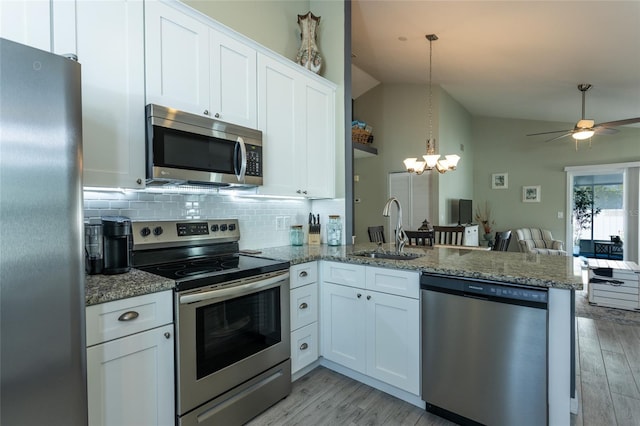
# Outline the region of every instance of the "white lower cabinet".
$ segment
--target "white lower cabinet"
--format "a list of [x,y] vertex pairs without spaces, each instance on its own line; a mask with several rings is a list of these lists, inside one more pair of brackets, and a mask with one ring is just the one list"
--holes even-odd
[[[323,262],[322,303],[322,357],[355,371],[366,375],[416,395],[420,393],[420,323],[419,282],[418,273],[357,265]],[[397,272],[399,277],[391,281],[397,282],[407,281],[412,290],[403,289],[398,292],[412,295],[408,297],[373,290],[369,287],[380,288],[380,276],[395,277]],[[338,283],[328,282],[337,270],[341,271],[341,277],[363,277],[359,284],[354,284],[350,278]]]
[[319,355],[318,326],[318,291],[317,274],[318,263],[314,261],[291,266],[290,271],[290,306],[291,330],[291,352],[292,374],[297,372],[316,361]]
[[87,349],[87,381],[89,425],[175,425],[174,374],[174,331],[172,315],[172,292],[163,292],[87,307],[87,342],[91,345]]

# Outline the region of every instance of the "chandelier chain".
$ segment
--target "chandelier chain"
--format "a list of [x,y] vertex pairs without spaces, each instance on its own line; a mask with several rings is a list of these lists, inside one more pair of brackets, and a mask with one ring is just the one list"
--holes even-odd
[[[429,136],[428,140],[433,140],[432,133],[432,45],[433,37],[426,36],[429,40],[429,98],[428,114],[429,118]],[[428,143],[429,146],[429,141]]]

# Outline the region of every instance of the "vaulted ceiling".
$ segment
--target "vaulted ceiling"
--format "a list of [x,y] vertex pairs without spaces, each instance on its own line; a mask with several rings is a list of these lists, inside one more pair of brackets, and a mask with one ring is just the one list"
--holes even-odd
[[428,85],[429,42],[425,38],[426,34],[436,34],[440,39],[433,42],[433,82],[440,85],[474,116],[517,118],[575,123],[581,116],[581,95],[577,88],[578,83],[590,83],[594,87],[587,93],[586,115],[597,123],[640,116],[640,1],[451,1],[352,0],[352,63],[381,83],[418,83]]

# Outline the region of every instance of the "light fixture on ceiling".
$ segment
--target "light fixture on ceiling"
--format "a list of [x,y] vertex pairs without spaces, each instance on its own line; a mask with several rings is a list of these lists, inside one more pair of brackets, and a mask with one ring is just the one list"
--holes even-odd
[[418,161],[417,157],[409,158],[405,158],[404,163],[405,167],[408,172],[420,175],[426,170],[432,170],[435,168],[440,174],[450,170],[455,170],[460,157],[454,154],[448,155],[441,159],[439,154],[435,154],[435,139],[432,134],[432,46],[432,42],[438,40],[437,34],[429,34],[425,36],[429,41],[429,104],[428,108],[429,124],[429,137],[426,142],[426,155],[422,156],[425,161]]

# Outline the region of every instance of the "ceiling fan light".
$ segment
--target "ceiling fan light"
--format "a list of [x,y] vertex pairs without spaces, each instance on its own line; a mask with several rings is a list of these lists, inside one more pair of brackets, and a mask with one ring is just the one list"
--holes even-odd
[[595,121],[593,120],[582,119],[576,124],[576,128],[581,129],[588,129],[592,128],[595,124]]
[[594,134],[595,132],[592,130],[580,130],[580,131],[573,133],[572,136],[575,140],[583,140],[591,138]]

